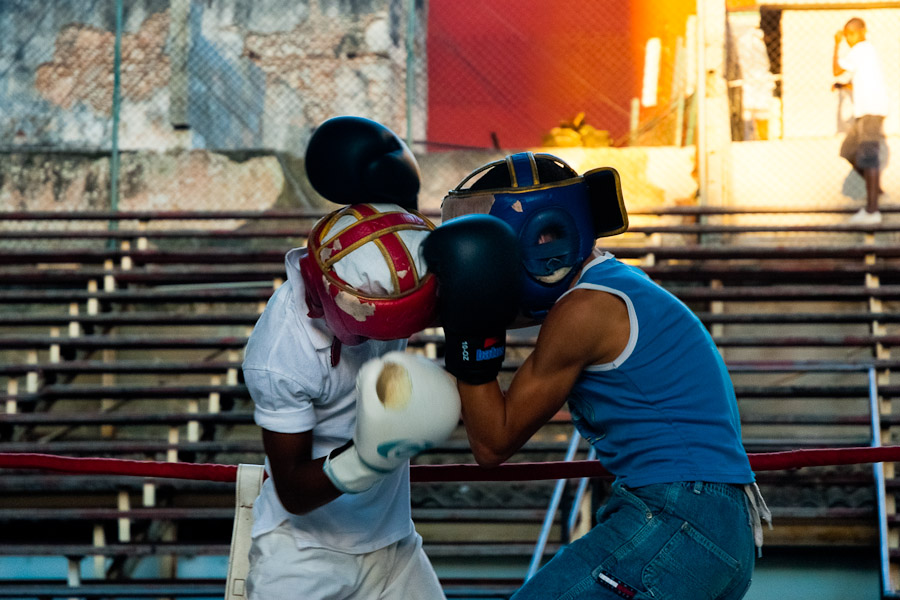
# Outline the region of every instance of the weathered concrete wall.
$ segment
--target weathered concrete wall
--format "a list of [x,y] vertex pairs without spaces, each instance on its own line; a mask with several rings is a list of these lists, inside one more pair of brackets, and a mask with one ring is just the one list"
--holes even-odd
[[[213,3],[184,0],[130,0],[124,3],[124,28],[122,44],[120,148],[164,151],[177,148],[225,150],[250,148],[301,153],[312,128],[326,118],[340,114],[362,114],[383,122],[401,135],[406,135],[406,4],[405,0],[220,0]],[[0,146],[62,146],[70,148],[110,148],[112,131],[115,25],[114,2],[8,0],[0,3],[0,141]],[[424,73],[424,7],[419,1],[417,9],[416,72]],[[413,120],[419,137],[424,135],[425,101],[420,97]],[[186,115],[172,116],[182,103],[186,105]]]
[[[619,171],[627,207],[632,209],[691,204],[696,204],[697,183],[692,175],[695,151],[694,147],[566,148],[560,147],[544,148],[534,147],[531,151],[553,154],[564,160],[578,172],[583,173],[593,168],[611,166]],[[427,210],[439,210],[441,200],[448,190],[458,185],[463,178],[476,168],[488,162],[502,158],[504,154],[499,151],[439,153],[418,157],[423,174],[423,187],[420,197],[420,204]]]
[[[125,152],[121,157],[119,209],[131,211],[153,210],[259,210],[280,207],[333,207],[316,193],[308,183],[302,161],[286,155],[259,153],[216,153],[197,151],[147,152]],[[109,156],[96,154],[19,153],[0,156],[0,209],[20,211],[83,210],[107,210],[110,206]],[[653,147],[616,149],[534,148],[536,152],[550,152],[565,160],[581,173],[597,166],[613,166],[619,170],[628,206],[633,208],[692,203],[696,192],[696,183],[691,176],[694,150],[690,148],[668,148]],[[419,206],[426,211],[439,211],[443,196],[473,170],[505,155],[497,151],[476,151],[426,154],[417,156],[423,178]]]
[[[824,138],[799,140],[781,140],[737,143],[731,145],[732,183],[731,204],[758,208],[777,207],[796,207],[800,208],[833,207],[840,208],[861,207],[865,196],[864,182],[838,154],[843,136],[832,136]],[[900,136],[888,136],[888,145],[890,158],[882,176],[882,186],[889,196],[883,202],[895,203],[900,197]]]
[[[119,209],[124,211],[215,210],[263,210],[279,206],[297,206],[305,195],[304,190],[295,188],[290,177],[292,165],[280,156],[237,153],[230,155],[200,151],[173,151],[166,153],[125,152],[121,155],[119,183]],[[0,156],[0,211],[108,211],[110,207],[110,162],[108,156],[82,153],[20,153]],[[71,221],[64,226],[74,229],[105,229],[108,225],[102,221]],[[198,222],[191,223],[199,228],[231,228],[240,226],[242,221]],[[22,222],[0,220],[0,229],[22,229]],[[171,227],[173,222],[163,221],[149,224],[150,228]],[[28,226],[39,228],[43,226],[39,221]]]
[[[241,152],[221,153],[188,150],[165,152],[126,152],[121,155],[120,210],[262,210],[272,208],[333,207],[316,194],[307,181],[302,160],[286,154]],[[838,155],[840,136],[821,139],[743,142],[730,145],[730,167],[733,172],[730,204],[743,207],[772,208],[859,207],[864,196],[863,182]],[[0,155],[0,209],[22,211],[71,210],[105,210],[109,208],[109,156],[100,154],[70,153],[19,153]],[[656,147],[622,148],[532,148],[559,156],[581,173],[599,166],[613,166],[619,170],[627,206],[632,209],[695,204],[697,187],[694,175],[694,148]],[[475,168],[504,156],[499,150],[424,154],[417,155],[422,174],[421,209],[436,212],[444,195]],[[900,199],[900,167],[896,160],[889,163],[881,181],[888,194]],[[900,153],[900,137],[890,137],[891,154]]]
[[[225,208],[224,204],[249,210],[271,208],[281,192],[285,179],[277,158],[270,155],[238,157],[199,151],[158,154],[124,153],[121,158],[119,186],[121,195],[118,207],[122,210],[215,210]],[[109,209],[109,162],[107,157],[86,155],[22,154],[9,156],[2,171],[0,195],[4,209],[20,211],[37,211],[68,210],[101,211]]]
[[[759,208],[860,208],[865,195],[864,182],[838,154],[843,136],[835,135],[814,139],[741,142],[729,144],[725,159],[732,176],[726,205]],[[596,167],[611,166],[620,171],[626,204],[631,209],[696,204],[697,181],[694,169],[695,151],[693,147],[630,147],[622,148],[533,148],[562,157],[580,173]],[[446,190],[456,185],[468,172],[486,162],[501,157],[498,153],[454,153],[450,156],[433,155],[420,158],[425,179],[422,202],[429,206],[439,202]],[[900,200],[900,147],[900,136],[889,136],[888,144],[890,160],[882,176],[882,186],[889,195],[883,201],[893,203]]]
[[[312,127],[331,115],[366,114],[405,136],[406,0],[223,0],[210,3],[187,0],[134,0],[124,3],[120,196],[118,204],[122,210],[183,209],[262,209],[274,207],[330,206],[313,192],[306,179],[301,158]],[[9,150],[29,148],[27,152],[0,155],[0,210],[104,209],[109,207],[109,154],[76,152],[50,154],[33,148],[108,148],[111,134],[115,1],[0,2],[0,121],[0,138]],[[724,202],[740,206],[856,206],[863,195],[861,182],[837,154],[841,137],[831,134],[814,138],[731,144],[722,157],[732,178]],[[627,205],[633,209],[696,202],[697,188],[694,147],[634,147],[626,148],[532,148],[558,154],[581,173],[597,166],[614,166],[620,171]],[[499,150],[418,154],[423,177],[421,208],[436,212],[446,191],[479,165],[502,156]],[[882,182],[888,193],[900,198],[900,171],[889,164]],[[424,32],[425,3],[416,0],[417,31]],[[424,136],[424,102],[413,120],[419,138]],[[424,47],[415,48],[417,60],[424,61]],[[891,147],[899,149],[900,138],[891,138]]]

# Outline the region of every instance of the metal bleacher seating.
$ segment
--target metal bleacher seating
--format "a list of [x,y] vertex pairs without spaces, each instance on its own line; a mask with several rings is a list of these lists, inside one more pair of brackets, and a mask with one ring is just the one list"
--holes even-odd
[[[285,213],[7,213],[0,243],[0,451],[216,464],[261,464],[262,445],[240,369],[243,345],[268,297],[284,278],[283,252],[302,243],[317,214]],[[711,331],[731,370],[739,401],[748,453],[893,443],[900,420],[889,408],[900,387],[891,381],[891,347],[900,343],[900,217],[889,211],[885,225],[847,226],[841,213],[677,208],[633,214],[629,233],[601,242],[619,258],[638,266],[684,301]],[[22,469],[0,470],[0,556],[66,556],[70,569],[55,580],[16,581],[0,575],[0,597],[196,597],[221,595],[225,579],[178,580],[175,566],[181,557],[227,556],[234,512],[233,484],[120,476],[70,475]],[[595,480],[587,487],[553,481],[414,483],[413,515],[431,557],[446,562],[506,557],[541,560],[589,524],[591,512],[603,498],[607,481]],[[889,463],[881,484],[871,465],[808,468],[793,472],[760,472],[758,480],[780,526],[767,534],[767,546],[843,545],[869,548],[879,543],[879,518],[892,532],[900,531],[893,496],[900,486]],[[575,437],[565,410],[544,427],[512,461],[534,461],[585,458],[589,449]],[[515,577],[447,577],[447,596],[461,598],[476,587],[481,597],[501,597],[519,585]],[[472,463],[462,427],[443,446],[417,457],[417,464]],[[503,384],[533,347],[536,331],[511,331]],[[440,360],[441,330],[426,330],[410,339],[410,350]],[[131,579],[138,564],[149,557],[159,559],[156,578]],[[94,577],[81,579],[80,564],[93,559]],[[887,551],[891,564],[900,564],[900,553],[895,542]]]

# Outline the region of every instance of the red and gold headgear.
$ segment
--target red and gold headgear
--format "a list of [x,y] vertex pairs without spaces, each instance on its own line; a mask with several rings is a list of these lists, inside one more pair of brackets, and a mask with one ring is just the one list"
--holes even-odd
[[419,246],[435,225],[416,210],[403,208],[394,204],[354,204],[340,209],[324,217],[315,224],[307,242],[308,253],[299,262],[305,285],[310,318],[323,318],[339,340],[345,345],[356,345],[368,339],[383,340],[403,339],[436,323],[436,280],[419,256]]

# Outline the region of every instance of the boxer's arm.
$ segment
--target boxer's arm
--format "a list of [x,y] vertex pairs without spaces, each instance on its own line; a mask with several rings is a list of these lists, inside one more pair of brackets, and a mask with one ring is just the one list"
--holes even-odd
[[482,385],[459,384],[463,417],[472,450],[478,463],[484,466],[496,466],[510,457],[545,423],[564,405],[572,387],[584,368],[590,364],[610,362],[620,355],[627,345],[630,329],[626,305],[615,295],[593,290],[575,290],[560,300],[549,313],[541,328],[535,349],[516,373],[506,393],[502,392],[496,381]]
[[349,493],[365,492],[388,474],[405,465],[408,460],[420,452],[444,441],[457,426],[460,416],[460,400],[455,384],[442,368],[426,358],[401,351],[394,351],[368,361],[362,366],[357,377],[356,427],[352,445],[339,455],[333,453],[324,461],[323,470],[336,489]]
[[280,433],[262,429],[263,444],[271,469],[271,473],[277,494],[285,509],[294,514],[303,514],[330,502],[342,494],[336,489],[322,469],[325,458],[312,459],[312,432],[292,433]]

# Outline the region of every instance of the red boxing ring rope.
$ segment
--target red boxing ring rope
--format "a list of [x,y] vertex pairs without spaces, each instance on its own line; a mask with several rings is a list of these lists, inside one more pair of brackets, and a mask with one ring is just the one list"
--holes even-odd
[[[237,465],[174,463],[104,458],[80,458],[31,453],[0,453],[0,468],[40,469],[68,473],[154,477],[229,482],[236,482]],[[492,481],[519,481],[607,477],[612,476],[598,461],[566,461],[510,463],[487,469],[474,464],[412,465],[410,474],[411,482]],[[900,462],[900,446],[810,449],[748,455],[752,469],[756,471],[786,470],[814,466],[827,466],[887,462]]]

